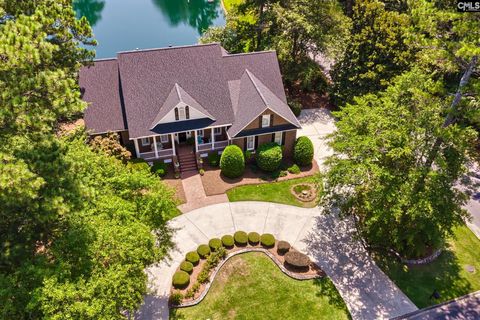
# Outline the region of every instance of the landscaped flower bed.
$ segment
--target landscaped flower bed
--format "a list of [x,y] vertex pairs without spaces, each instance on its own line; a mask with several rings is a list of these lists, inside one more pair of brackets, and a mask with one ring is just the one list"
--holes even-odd
[[300,183],[300,184],[293,185],[291,189],[291,193],[299,200],[305,202],[309,202],[314,200],[317,196],[315,185],[310,183]]
[[221,238],[212,238],[207,244],[203,244],[198,247],[196,251],[187,252],[185,259],[179,266],[172,279],[172,287],[170,297],[170,306],[186,306],[203,299],[204,291],[208,290],[210,282],[224,261],[233,255],[256,250],[261,251],[268,255],[279,267],[283,272],[292,277],[298,279],[309,279],[325,275],[320,268],[310,261],[306,255],[297,251],[287,241],[277,241],[273,235],[269,234],[259,234],[255,232],[246,233],[242,231],[238,231],[233,235],[225,235]]

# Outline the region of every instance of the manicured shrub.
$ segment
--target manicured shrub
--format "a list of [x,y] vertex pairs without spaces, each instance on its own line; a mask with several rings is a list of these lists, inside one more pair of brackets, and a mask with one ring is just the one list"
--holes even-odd
[[199,170],[199,173],[202,177],[205,173],[205,170],[203,168]]
[[240,176],[243,174],[245,167],[245,163],[244,156],[242,150],[238,146],[234,145],[230,145],[225,148],[220,158],[220,166],[222,174],[230,178],[235,178]]
[[282,149],[277,143],[273,142],[268,142],[270,143],[265,143],[261,145],[257,148],[256,158],[256,162],[259,168],[265,171],[272,172],[278,169],[281,163],[282,159]]
[[310,264],[310,260],[308,256],[302,253],[294,251],[290,251],[285,254],[284,259],[285,257],[285,263],[290,266],[299,269],[306,269],[308,268]]
[[198,245],[197,252],[202,259],[205,259],[211,252],[210,248],[209,246],[205,244]]
[[246,232],[242,231],[238,231],[234,233],[234,240],[236,245],[239,246],[244,246],[246,245],[248,241],[248,237]]
[[151,172],[161,177],[164,177],[168,172],[168,165],[163,162],[156,162],[151,168]]
[[248,241],[250,244],[251,245],[257,245],[259,243],[260,239],[260,235],[256,232],[250,232],[248,235]]
[[229,248],[233,247],[234,243],[234,239],[233,236],[229,235],[224,235],[221,239],[222,243],[224,247]]
[[186,253],[186,256],[185,260],[192,263],[195,266],[199,263],[200,257],[198,253],[194,251],[193,251]]
[[273,247],[275,244],[275,238],[272,234],[268,234],[268,233],[266,234],[262,234],[260,238],[260,241],[262,245],[268,248]]
[[222,243],[221,239],[215,238],[214,238],[209,241],[209,246],[212,251],[217,251],[218,248],[222,247]]
[[172,284],[173,286],[178,289],[182,289],[186,288],[189,284],[190,280],[190,277],[188,273],[184,271],[178,271],[173,275]]
[[215,167],[219,166],[220,159],[220,155],[215,151],[208,153],[208,162],[210,166]]
[[311,164],[313,159],[314,153],[314,149],[312,141],[307,137],[305,136],[300,136],[296,141],[294,148],[294,155],[293,153],[294,161],[300,166],[306,166]]
[[169,297],[169,303],[172,305],[180,305],[184,297],[180,292],[173,292]]
[[128,161],[127,166],[129,168],[132,170],[139,171],[149,171],[150,169],[150,168],[147,162],[143,159],[139,158],[135,158]]
[[294,164],[287,169],[289,173],[294,174],[299,174],[301,171],[298,165],[296,164]]
[[279,241],[277,244],[277,250],[278,254],[283,255],[287,253],[290,250],[291,246],[287,241]]
[[297,118],[300,114],[302,109],[302,107],[301,103],[295,100],[292,101],[288,103],[288,104],[291,110]]
[[193,270],[193,264],[191,262],[187,261],[183,261],[180,265],[180,270],[187,272],[189,274],[191,274]]

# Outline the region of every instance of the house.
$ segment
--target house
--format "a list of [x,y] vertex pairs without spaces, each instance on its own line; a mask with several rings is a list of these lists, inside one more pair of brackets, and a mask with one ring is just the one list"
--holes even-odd
[[89,105],[85,112],[85,124],[91,136],[118,131],[122,143],[138,157],[149,161],[162,160],[169,162],[180,160],[180,168],[184,170],[193,168],[192,160],[207,156],[209,152],[221,152],[228,144],[235,144],[244,150],[254,151],[262,143],[274,141],[284,146],[285,157],[291,155],[299,123],[287,104],[276,53],[272,51],[238,54],[230,54],[217,43],[210,44],[119,52],[116,58],[96,60],[92,66],[81,68],[79,79],[82,97]]

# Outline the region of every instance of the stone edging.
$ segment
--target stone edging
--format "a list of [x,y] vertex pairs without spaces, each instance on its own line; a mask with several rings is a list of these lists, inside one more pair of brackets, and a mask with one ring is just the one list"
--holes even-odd
[[268,256],[279,268],[283,273],[292,278],[296,280],[309,280],[324,277],[321,275],[301,275],[290,271],[285,268],[275,256],[266,249],[262,248],[246,248],[233,252],[229,254],[217,265],[212,273],[209,278],[209,280],[200,296],[196,299],[177,305],[171,307],[174,308],[180,308],[193,306],[198,304],[204,299],[208,292],[218,272],[227,261],[231,258],[237,255],[246,253],[251,252],[262,252]]
[[419,265],[431,263],[433,261],[442,253],[442,249],[438,249],[431,254],[431,255],[421,259],[410,259],[412,260],[401,258],[401,262],[406,264],[415,265]]

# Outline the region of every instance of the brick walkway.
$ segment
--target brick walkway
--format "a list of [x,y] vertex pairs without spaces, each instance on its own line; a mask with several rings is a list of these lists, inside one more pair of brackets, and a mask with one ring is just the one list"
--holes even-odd
[[207,196],[204,189],[200,175],[196,172],[187,172],[182,175],[182,183],[186,198],[186,202],[178,207],[183,213],[185,213],[208,205],[226,202],[228,202],[228,198],[226,194],[222,194],[211,196]]

